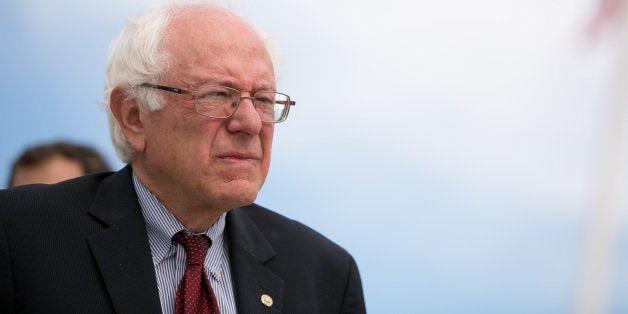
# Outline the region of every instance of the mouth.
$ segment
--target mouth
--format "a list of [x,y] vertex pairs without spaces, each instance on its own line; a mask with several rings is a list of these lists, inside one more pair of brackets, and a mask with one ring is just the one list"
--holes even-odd
[[255,154],[248,153],[244,152],[229,152],[222,154],[218,155],[218,159],[226,162],[239,163],[253,163],[257,162],[260,158]]

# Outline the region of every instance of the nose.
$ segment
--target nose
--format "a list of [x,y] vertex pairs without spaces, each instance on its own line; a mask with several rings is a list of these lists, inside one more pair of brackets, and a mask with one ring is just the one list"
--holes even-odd
[[235,111],[227,122],[227,127],[229,131],[234,133],[241,132],[249,134],[258,134],[262,127],[261,119],[253,104],[253,97],[241,96],[240,101]]

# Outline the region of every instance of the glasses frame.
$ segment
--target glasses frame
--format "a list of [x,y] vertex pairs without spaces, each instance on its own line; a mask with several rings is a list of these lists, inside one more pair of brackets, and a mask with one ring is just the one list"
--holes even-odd
[[243,96],[241,91],[230,87],[218,85],[206,85],[209,87],[219,87],[234,92],[234,95],[238,95],[237,101],[234,109],[231,114],[225,117],[215,117],[202,114],[198,111],[197,104],[197,98],[199,95],[198,91],[189,90],[172,87],[161,85],[146,83],[138,85],[140,87],[151,88],[165,91],[178,94],[194,96],[195,111],[199,114],[208,118],[221,119],[227,119],[234,115],[237,110],[238,109],[242,99],[250,99],[252,102],[254,107],[256,108],[256,100],[255,96],[259,93],[273,93],[280,94],[286,97],[287,101],[276,101],[275,103],[286,105],[286,110],[279,120],[275,121],[264,121],[260,119],[263,123],[279,123],[284,121],[287,119],[291,106],[295,106],[296,102],[291,100],[289,95],[280,92],[269,90],[263,90],[254,92],[251,96]]

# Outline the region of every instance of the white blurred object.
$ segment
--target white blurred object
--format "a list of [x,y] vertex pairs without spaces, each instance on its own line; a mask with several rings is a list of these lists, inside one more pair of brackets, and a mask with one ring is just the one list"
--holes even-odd
[[628,99],[628,7],[625,0],[600,0],[597,15],[589,26],[588,31],[591,39],[596,40],[607,30],[614,31],[615,57],[608,100],[606,105],[604,125],[606,129],[602,134],[599,150],[600,156],[600,163],[598,167],[597,182],[594,198],[593,210],[587,232],[580,284],[576,301],[576,314],[598,314],[607,313],[612,293],[611,286],[615,258],[617,250],[617,224],[621,207],[621,175],[624,142],[626,106]]

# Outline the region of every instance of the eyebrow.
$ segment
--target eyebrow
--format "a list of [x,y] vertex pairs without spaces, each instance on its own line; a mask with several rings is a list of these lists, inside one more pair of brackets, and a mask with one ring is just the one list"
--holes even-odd
[[251,91],[251,92],[266,91],[276,91],[276,88],[271,88],[264,85],[260,87]]
[[[191,77],[191,83],[194,83],[196,87],[204,85],[217,85],[224,86],[240,90],[237,85],[237,80],[232,79],[227,75],[215,75],[210,74],[199,77]],[[255,84],[257,87],[253,91],[270,90],[274,91],[276,87],[272,87],[276,85],[274,80],[265,80]]]
[[254,90],[247,91],[249,90],[242,90],[231,80],[219,79],[213,80],[215,79],[206,79],[199,82],[201,83],[195,87],[199,87],[205,85],[215,85],[228,87],[239,90],[243,92],[247,92],[270,91],[276,91],[276,89],[272,87],[270,86],[272,85],[263,84],[258,87],[253,89]]

